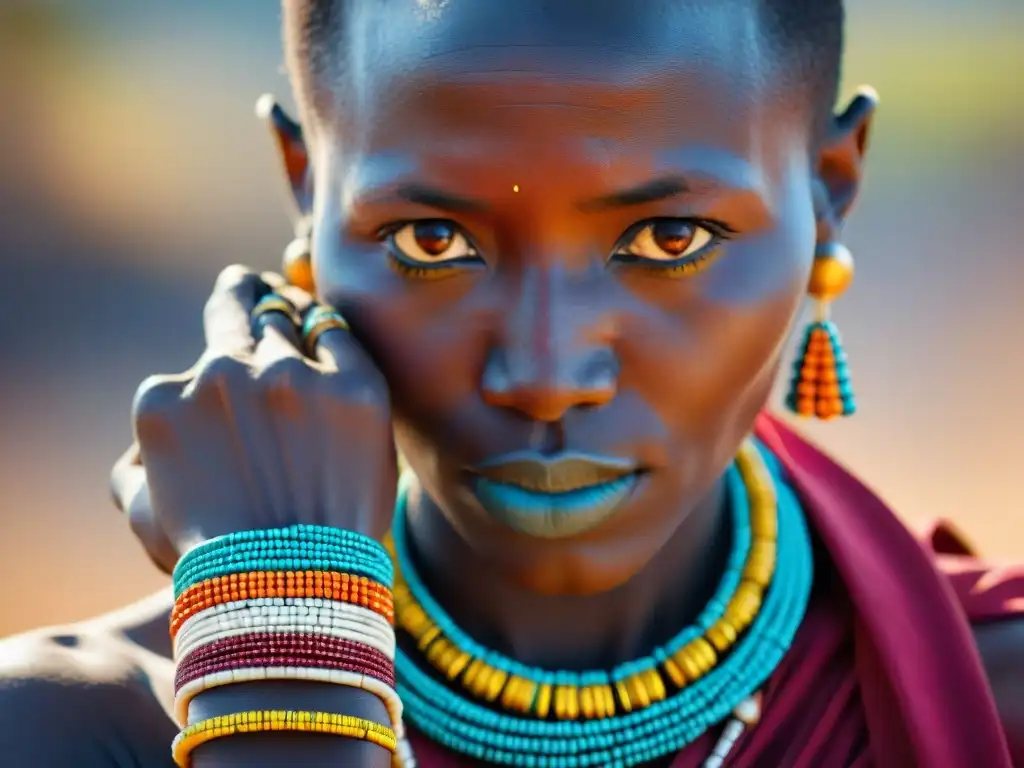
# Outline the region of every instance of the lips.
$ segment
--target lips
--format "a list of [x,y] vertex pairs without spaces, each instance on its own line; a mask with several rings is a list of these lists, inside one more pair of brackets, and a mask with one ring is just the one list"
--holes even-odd
[[547,539],[570,537],[595,528],[617,512],[632,494],[641,480],[642,472],[635,463],[622,459],[568,453],[551,456],[527,453],[503,456],[480,465],[471,471],[470,487],[482,507],[495,519],[520,533]]
[[544,493],[563,493],[613,482],[637,471],[637,467],[631,462],[614,458],[592,457],[576,454],[561,454],[555,457],[529,457],[525,455],[510,456],[489,462],[476,468],[476,474],[492,481]]

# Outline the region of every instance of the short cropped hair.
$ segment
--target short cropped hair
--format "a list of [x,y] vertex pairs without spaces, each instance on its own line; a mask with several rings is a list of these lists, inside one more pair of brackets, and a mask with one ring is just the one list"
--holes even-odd
[[[809,88],[816,128],[824,128],[830,118],[838,96],[844,41],[845,12],[843,0],[756,0],[770,50],[799,82]],[[359,0],[283,0],[287,64],[301,102],[311,92],[312,82],[321,77],[337,78],[345,75],[351,63],[341,52],[348,48],[344,43],[347,11]],[[386,4],[390,0],[361,0]]]
[[816,132],[823,131],[829,123],[838,97],[845,40],[845,10],[843,0],[758,0],[767,40],[781,60],[800,81],[809,87]]

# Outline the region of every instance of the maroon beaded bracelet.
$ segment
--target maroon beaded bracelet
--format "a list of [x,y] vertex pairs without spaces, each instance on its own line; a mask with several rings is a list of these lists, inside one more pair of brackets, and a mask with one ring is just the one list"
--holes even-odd
[[395,687],[394,663],[378,650],[351,640],[300,633],[255,633],[222,639],[196,649],[178,663],[175,678],[175,693],[190,682],[210,674],[239,669],[276,666],[314,668],[347,671],[376,678],[391,688]]

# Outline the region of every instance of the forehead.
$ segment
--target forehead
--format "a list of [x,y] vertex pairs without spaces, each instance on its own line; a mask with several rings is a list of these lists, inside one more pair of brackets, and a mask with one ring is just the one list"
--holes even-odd
[[620,159],[684,151],[702,146],[747,158],[763,150],[784,123],[793,123],[793,104],[770,90],[773,63],[761,38],[756,0],[490,0],[371,0],[355,5],[346,22],[336,78],[322,78],[318,85],[335,96],[324,101],[337,107],[320,111],[319,119],[350,148],[366,154],[411,155],[433,165],[442,157],[450,164],[488,157],[497,162],[526,153],[534,160],[600,162],[610,166]]

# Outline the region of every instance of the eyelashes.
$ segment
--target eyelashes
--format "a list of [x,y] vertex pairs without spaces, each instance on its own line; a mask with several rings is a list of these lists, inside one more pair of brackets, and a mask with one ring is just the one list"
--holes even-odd
[[622,264],[662,273],[674,277],[681,277],[698,273],[708,266],[719,252],[717,247],[729,236],[724,225],[700,220],[681,218],[658,218],[639,222],[633,226],[620,241],[611,260]]
[[390,266],[404,276],[420,279],[434,279],[446,276],[474,264],[480,265],[484,263],[466,232],[454,222],[442,219],[426,219],[392,225],[382,230],[379,236],[384,245]]
[[[726,225],[698,219],[665,217],[639,221],[629,228],[619,240],[608,259],[608,264],[624,268],[638,268],[672,277],[684,277],[698,273],[711,264],[719,252],[719,247],[732,233]],[[419,279],[434,279],[485,264],[470,235],[456,222],[445,219],[423,219],[396,223],[384,228],[378,234],[391,266],[402,275]]]

